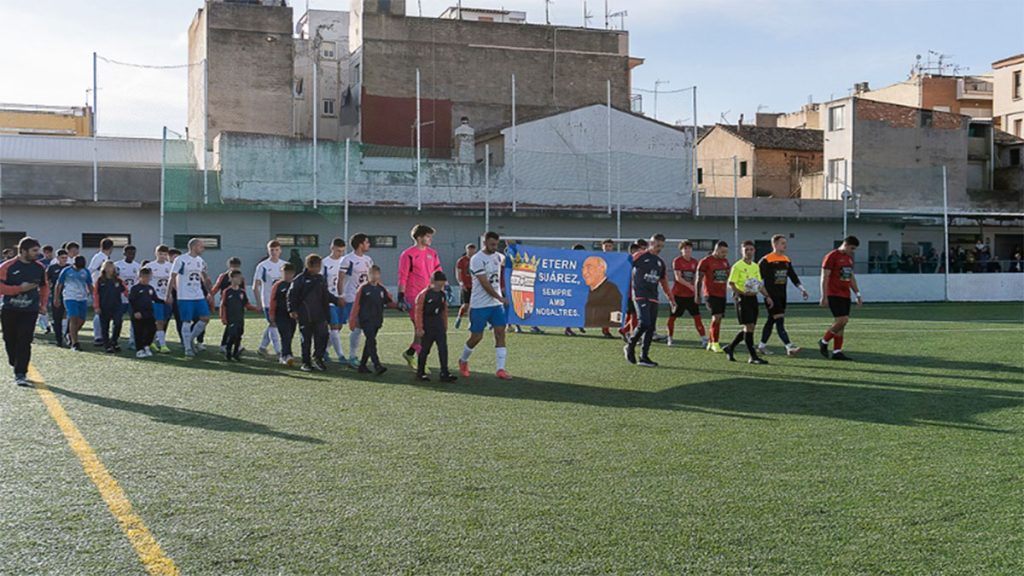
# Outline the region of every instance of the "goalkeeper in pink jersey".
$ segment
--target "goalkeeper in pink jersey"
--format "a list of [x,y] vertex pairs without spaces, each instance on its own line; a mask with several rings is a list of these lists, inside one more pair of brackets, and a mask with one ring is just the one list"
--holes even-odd
[[[401,253],[399,260],[398,281],[398,305],[410,314],[410,318],[415,326],[415,313],[414,306],[407,300],[407,296],[415,297],[430,286],[434,272],[443,271],[437,252],[431,246],[432,240],[435,230],[430,226],[419,224],[412,229],[411,234],[414,244]],[[418,354],[421,348],[419,337],[414,336],[414,340],[408,349],[403,353],[403,357],[411,368],[415,370]]]

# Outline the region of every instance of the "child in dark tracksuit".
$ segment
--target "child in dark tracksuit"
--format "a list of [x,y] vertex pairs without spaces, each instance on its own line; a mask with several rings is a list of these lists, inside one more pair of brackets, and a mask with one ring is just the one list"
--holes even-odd
[[164,303],[157,296],[155,288],[150,283],[152,272],[150,268],[144,267],[140,270],[138,281],[130,290],[128,296],[131,314],[131,321],[135,336],[136,358],[144,358],[154,356],[150,347],[153,343],[156,332],[156,326],[154,312],[154,303]]
[[293,279],[288,292],[288,308],[290,316],[298,323],[301,336],[302,362],[302,371],[326,371],[326,366],[323,360],[326,351],[328,336],[329,305],[332,300],[325,278],[322,274],[322,258],[315,254],[311,254],[306,257],[304,271]]
[[280,338],[280,363],[291,366],[294,362],[292,344],[296,326],[295,320],[289,315],[288,306],[288,292],[295,275],[295,266],[289,262],[284,262],[282,266],[282,278],[274,283],[272,287],[269,308],[269,317],[270,325],[277,328]]
[[230,282],[229,286],[221,291],[220,317],[222,322],[225,326],[224,353],[226,360],[241,360],[241,342],[244,334],[245,316],[246,310],[253,311],[260,311],[257,307],[250,303],[242,282],[242,274],[240,270],[232,270],[229,274]]
[[447,279],[443,271],[434,272],[431,285],[416,297],[414,319],[417,337],[421,340],[421,348],[419,352],[416,379],[423,382],[431,381],[426,372],[426,364],[432,347],[436,342],[441,372],[439,378],[440,382],[453,382],[457,379],[449,372],[447,338],[448,316],[448,304],[445,291]]
[[[224,272],[220,274],[210,289],[210,294],[215,297],[231,286],[231,276],[232,272],[241,270],[242,263],[240,258],[236,257],[231,257],[227,262],[228,269]],[[228,332],[226,329],[222,335],[220,347],[222,352],[226,352],[228,336]],[[243,291],[246,289],[244,275],[241,282],[241,287]]]
[[117,277],[115,264],[112,260],[107,260],[102,266],[101,273],[94,287],[94,309],[98,311],[101,323],[101,334],[104,347],[107,353],[115,353],[121,351],[118,343],[123,319],[122,296],[127,295],[123,282]]
[[350,317],[350,330],[361,329],[366,339],[363,349],[361,361],[358,369],[359,373],[369,373],[368,361],[372,361],[374,365],[374,371],[378,376],[386,372],[386,368],[381,364],[377,350],[377,334],[383,325],[383,315],[385,307],[397,308],[398,306],[385,287],[380,284],[381,271],[378,265],[372,265],[370,270],[367,282],[358,288]]

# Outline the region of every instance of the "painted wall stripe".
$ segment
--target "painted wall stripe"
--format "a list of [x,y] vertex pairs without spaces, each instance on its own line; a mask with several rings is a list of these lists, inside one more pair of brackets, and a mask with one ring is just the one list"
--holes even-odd
[[102,498],[132,545],[148,573],[154,576],[177,576],[180,572],[173,561],[165,555],[157,541],[134,510],[126,495],[115,479],[108,471],[64,409],[58,398],[47,387],[43,378],[34,365],[30,365],[28,374],[49,413],[64,435],[72,449],[80,461],[84,471],[97,488]]

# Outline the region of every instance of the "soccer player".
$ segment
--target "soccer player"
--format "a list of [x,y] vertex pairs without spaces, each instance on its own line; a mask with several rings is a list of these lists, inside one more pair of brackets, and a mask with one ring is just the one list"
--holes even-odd
[[[414,321],[414,310],[407,298],[411,294],[413,298],[429,286],[434,272],[443,270],[437,253],[431,246],[432,240],[435,230],[430,226],[419,224],[410,231],[415,244],[402,252],[399,259],[398,282],[398,303],[401,308],[409,313],[410,320]],[[410,368],[416,369],[416,357],[421,345],[419,339],[414,337],[413,341],[403,355]]]
[[[334,350],[339,364],[345,365],[349,362],[344,355],[340,332],[343,325],[347,323],[346,305],[342,297],[342,283],[340,275],[341,267],[346,251],[346,240],[336,236],[331,243],[331,254],[323,259],[322,269],[326,280],[328,290],[331,296],[328,343],[330,349]],[[325,361],[329,360],[325,356]]]
[[[99,279],[103,263],[110,259],[114,244],[112,239],[108,238],[103,238],[100,243],[100,249],[92,258],[89,263],[88,269],[92,277],[91,282],[94,286]],[[99,311],[94,309],[93,326],[94,346],[103,346],[104,344],[101,332]]]
[[280,243],[276,240],[271,240],[267,245],[268,258],[260,262],[255,269],[253,284],[253,290],[256,306],[263,309],[269,326],[264,330],[257,353],[265,357],[268,353],[267,347],[272,344],[276,355],[280,356],[280,345],[278,331],[270,325],[269,312],[270,291],[274,283],[282,277],[281,268],[282,261],[280,257],[282,250]]
[[171,351],[166,343],[166,331],[167,325],[172,316],[171,306],[167,303],[169,282],[172,269],[172,263],[170,259],[170,248],[165,245],[159,245],[155,250],[156,260],[147,264],[151,271],[151,284],[154,288],[156,296],[153,306],[153,313],[155,324],[155,339],[151,348],[153,352],[168,353]]
[[89,300],[91,300],[92,290],[91,275],[87,268],[85,256],[77,255],[73,262],[73,266],[69,266],[62,270],[56,285],[56,294],[54,298],[55,307],[62,308],[67,318],[67,335],[70,348],[75,351],[81,351],[79,340],[79,332],[86,320]]
[[275,283],[272,288],[269,315],[272,323],[278,331],[281,344],[281,352],[279,358],[279,362],[284,365],[291,366],[295,363],[292,348],[292,343],[296,328],[295,320],[290,315],[288,311],[288,293],[296,271],[294,265],[289,262],[282,262],[282,278]]
[[[627,309],[625,319],[619,332],[624,342],[628,343],[630,336],[636,328],[638,322],[636,309],[634,301],[632,297],[632,279],[630,276],[630,296],[627,300]],[[631,260],[635,260],[636,258],[643,250],[642,246],[636,242],[632,242],[628,249]]]
[[[625,357],[629,363],[645,367],[658,367],[657,363],[650,359],[649,352],[657,321],[659,301],[659,285],[670,300],[673,313],[675,312],[675,304],[666,279],[666,265],[659,255],[664,246],[665,238],[662,234],[654,234],[651,239],[646,250],[638,253],[634,260],[631,277],[632,295],[637,313],[638,323],[624,348]],[[641,344],[641,355],[639,359],[635,356],[637,344]]]
[[668,337],[667,344],[672,347],[674,335],[676,319],[688,312],[691,316],[696,329],[701,339],[701,347],[706,349],[708,342],[705,329],[702,321],[700,309],[696,299],[696,278],[698,261],[692,257],[692,250],[693,246],[691,240],[683,240],[679,245],[680,255],[673,260],[674,283],[672,289],[672,294],[676,305],[675,310],[668,319]]
[[226,360],[241,361],[241,342],[244,335],[245,315],[246,310],[257,312],[261,309],[249,303],[241,270],[233,269],[228,273],[230,285],[221,292],[220,317],[227,336],[226,343],[222,350]]
[[302,363],[301,370],[306,372],[327,370],[323,359],[326,353],[328,334],[329,306],[331,299],[322,270],[322,258],[316,254],[310,254],[306,257],[304,270],[293,279],[288,294],[288,309],[291,317],[297,321],[301,336]]
[[[38,260],[48,271],[54,260],[54,249],[52,245],[43,245]],[[39,315],[37,319],[37,324],[39,328],[49,334],[51,330],[50,321],[53,315],[44,313]],[[53,284],[56,280],[47,275],[47,280],[49,292],[49,296],[47,300],[52,300],[53,294]],[[46,302],[47,306],[51,303]]]
[[155,288],[151,285],[152,271],[148,266],[140,269],[137,281],[129,291],[128,297],[131,313],[131,320],[135,336],[136,358],[145,358],[153,356],[153,352],[150,348],[154,341],[156,328],[154,311],[154,307],[158,302],[157,294]]
[[39,262],[40,243],[33,238],[26,236],[19,241],[17,257],[5,260],[0,266],[0,321],[9,364],[13,368],[15,384],[25,387],[30,385],[27,374],[31,358],[31,347],[38,315],[45,315],[48,296],[48,286],[45,267]]
[[455,266],[457,278],[461,294],[461,304],[458,313],[455,325],[456,330],[460,328],[463,317],[468,313],[470,305],[472,285],[472,276],[469,271],[470,261],[477,251],[477,247],[471,243],[465,246],[465,252],[457,261]]
[[[132,245],[126,245],[123,249],[123,258],[115,262],[115,266],[118,278],[122,281],[125,289],[125,293],[122,299],[122,314],[115,320],[119,327],[117,331],[120,333],[120,327],[123,323],[123,315],[129,313],[130,308],[128,298],[131,289],[137,281],[141,267],[135,259],[137,251],[136,247]],[[135,348],[134,327],[134,323],[129,323],[129,348]]]
[[[242,262],[240,258],[236,257],[230,257],[227,262],[227,270],[219,275],[212,285],[210,291],[210,295],[211,299],[220,294],[223,301],[223,291],[227,289],[231,286],[231,279],[233,272],[241,270]],[[222,354],[226,353],[228,344],[229,334],[226,329],[222,335],[220,347],[220,351]],[[242,290],[246,290],[244,277],[243,275],[240,286]],[[240,347],[239,354],[244,351],[244,348]]]
[[728,258],[728,244],[724,241],[717,241],[712,254],[701,259],[698,264],[695,284],[702,289],[698,293],[698,305],[702,295],[706,298],[707,306],[712,315],[709,338],[708,350],[714,352],[723,352],[719,342],[722,321],[726,306],[726,299],[729,273],[731,268]]
[[171,291],[167,298],[177,301],[182,340],[186,358],[193,358],[198,350],[194,340],[200,333],[204,332],[210,317],[210,304],[207,293],[210,283],[206,264],[202,257],[206,245],[200,238],[191,238],[188,243],[188,254],[183,254],[175,258],[169,284]]
[[39,261],[45,268],[49,268],[50,264],[51,264],[54,257],[54,247],[48,244],[43,246],[42,245],[41,253],[39,257]]
[[742,258],[733,265],[728,276],[728,283],[733,294],[738,320],[743,327],[731,343],[723,348],[730,362],[735,360],[735,351],[740,342],[745,342],[750,356],[748,363],[760,365],[769,363],[758,355],[755,348],[754,333],[758,316],[759,304],[757,298],[758,291],[764,296],[765,302],[769,308],[773,307],[773,302],[763,283],[759,266],[754,262],[755,246],[751,240],[742,242]]
[[485,235],[481,250],[474,255],[470,263],[470,272],[473,276],[470,310],[470,335],[466,343],[459,362],[459,369],[462,376],[468,378],[470,374],[469,367],[469,359],[475,347],[482,341],[485,328],[489,325],[493,328],[496,348],[496,376],[503,380],[512,380],[505,367],[507,355],[506,340],[507,316],[505,306],[507,302],[501,291],[501,280],[503,257],[497,250],[500,238],[498,234],[489,230]]
[[55,305],[54,301],[56,294],[56,284],[63,269],[67,267],[68,263],[68,255],[66,249],[62,248],[57,251],[57,257],[52,260],[46,271],[46,275],[49,289],[49,315],[55,337],[55,342],[58,347],[62,347],[65,345],[64,338],[65,331],[63,326],[64,314],[63,307]]
[[430,378],[426,373],[426,364],[432,347],[436,342],[440,369],[439,382],[456,382],[456,377],[449,372],[447,338],[448,316],[448,305],[445,293],[447,278],[443,272],[435,272],[431,287],[423,291],[417,296],[415,306],[415,314],[417,334],[420,338],[422,347],[419,353],[416,377],[418,381],[429,382]]
[[[360,286],[368,281],[371,269],[374,264],[373,259],[367,254],[370,249],[370,241],[368,235],[361,233],[356,233],[350,239],[349,243],[352,251],[342,259],[338,281],[340,285],[341,300],[340,319],[342,324],[347,323],[351,315],[355,300]],[[358,356],[362,331],[359,327],[354,330],[350,329],[349,342],[349,365],[354,369],[359,367]]]
[[101,267],[101,273],[93,288],[94,310],[100,311],[101,333],[105,350],[109,355],[122,351],[118,343],[122,324],[124,311],[122,300],[125,296],[125,286],[117,275],[115,263],[111,260],[106,260]]
[[379,376],[388,370],[380,362],[377,347],[377,335],[382,326],[385,307],[397,308],[398,304],[393,299],[385,287],[380,283],[381,271],[378,265],[372,265],[366,282],[359,287],[354,301],[349,323],[351,330],[361,330],[366,338],[358,368],[359,373],[370,373],[367,363],[372,361],[374,368],[374,373]]
[[787,355],[793,356],[800,352],[801,348],[793,345],[785,328],[785,316],[787,301],[787,286],[790,281],[800,290],[805,301],[809,298],[809,294],[800,281],[789,258],[786,254],[788,240],[784,235],[777,234],[772,237],[773,251],[762,258],[759,263],[761,275],[768,293],[774,306],[768,307],[768,318],[763,329],[758,349],[761,355],[769,355],[767,344],[771,336],[773,327],[777,330],[779,337],[784,344]]
[[864,304],[859,290],[854,271],[854,254],[859,245],[859,239],[852,235],[845,238],[840,247],[827,254],[823,261],[820,283],[821,287],[820,305],[829,307],[834,319],[833,323],[819,342],[820,352],[825,358],[829,358],[828,343],[833,340],[834,349],[830,355],[833,360],[847,361],[851,359],[843,353],[844,333],[849,320],[851,305],[850,291],[853,291],[858,306]]

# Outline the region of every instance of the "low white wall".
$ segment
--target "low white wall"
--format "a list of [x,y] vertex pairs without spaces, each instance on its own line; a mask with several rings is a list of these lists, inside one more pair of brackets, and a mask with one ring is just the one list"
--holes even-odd
[[[945,276],[941,274],[863,274],[857,276],[858,285],[866,302],[929,302],[946,300]],[[954,301],[1024,302],[1024,274],[1012,273],[994,273],[990,274],[955,274],[949,276],[948,299]],[[801,278],[810,293],[809,301],[816,302],[819,297],[819,277]],[[800,293],[791,285],[788,293],[789,303],[803,302]]]
[[955,274],[949,276],[949,301],[1009,301],[1024,302],[1024,273],[991,273],[989,274]]

